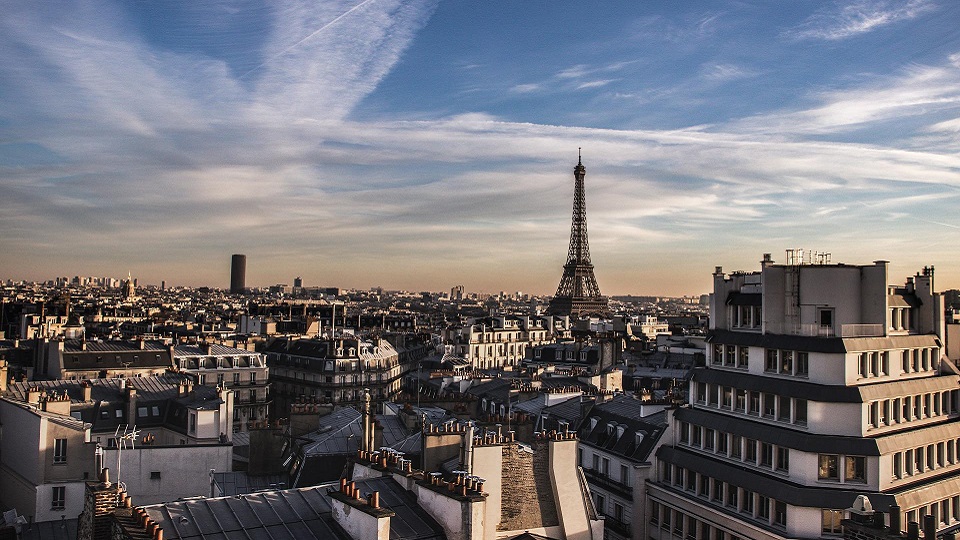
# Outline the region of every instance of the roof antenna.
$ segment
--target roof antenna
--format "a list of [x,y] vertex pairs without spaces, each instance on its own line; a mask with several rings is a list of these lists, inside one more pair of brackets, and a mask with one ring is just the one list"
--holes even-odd
[[578,147],[578,164],[582,164],[582,157],[581,155],[582,147]]

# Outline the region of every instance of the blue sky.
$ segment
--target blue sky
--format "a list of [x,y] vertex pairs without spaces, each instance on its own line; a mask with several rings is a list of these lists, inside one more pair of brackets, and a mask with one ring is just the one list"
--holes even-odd
[[583,146],[591,252],[601,290],[608,294],[697,294],[708,291],[712,268],[754,270],[765,251],[782,261],[784,248],[831,251],[834,262],[861,264],[890,259],[893,283],[931,263],[937,267],[938,288],[960,287],[957,204],[960,184],[960,2],[949,0],[601,2],[323,1],[114,2],[97,0],[54,3],[0,1],[0,254],[0,279],[48,279],[58,275],[134,275],[149,283],[227,286],[230,253],[247,253],[249,284],[290,283],[299,274],[306,284],[441,290],[459,284],[476,291],[554,292],[567,251],[576,148]]

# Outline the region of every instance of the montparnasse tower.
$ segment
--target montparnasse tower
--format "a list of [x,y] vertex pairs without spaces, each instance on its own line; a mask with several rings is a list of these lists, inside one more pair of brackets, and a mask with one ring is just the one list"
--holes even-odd
[[548,313],[552,315],[569,315],[573,316],[590,315],[604,315],[608,313],[608,300],[601,295],[594,273],[594,267],[590,258],[587,228],[584,182],[585,168],[582,163],[582,158],[578,153],[578,163],[574,169],[575,184],[571,232],[567,260],[563,268],[563,273],[556,294],[549,304]]

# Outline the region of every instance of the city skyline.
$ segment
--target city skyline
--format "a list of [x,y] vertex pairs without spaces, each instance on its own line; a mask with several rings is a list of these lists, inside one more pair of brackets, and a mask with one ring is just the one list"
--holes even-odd
[[712,268],[752,270],[765,252],[784,263],[785,248],[831,251],[834,261],[860,265],[887,258],[897,280],[931,264],[937,267],[937,290],[960,287],[960,262],[951,242],[960,224],[953,216],[960,175],[960,4],[943,0],[766,3],[762,2],[618,3],[586,7],[569,1],[534,6],[512,2],[465,3],[374,1],[324,3],[243,1],[156,6],[95,1],[78,5],[10,4],[0,26],[0,278],[38,280],[61,275],[134,275],[142,283],[228,287],[231,253],[246,254],[248,287],[290,282],[300,275],[308,285],[441,291],[462,283],[467,290],[552,294],[561,275],[568,245],[577,148],[582,146],[592,260],[603,294],[695,295],[710,291]]

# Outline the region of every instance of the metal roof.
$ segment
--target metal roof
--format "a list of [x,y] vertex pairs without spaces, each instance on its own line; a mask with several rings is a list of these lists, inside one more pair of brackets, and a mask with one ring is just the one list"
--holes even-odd
[[[306,488],[270,491],[227,497],[194,499],[144,507],[150,517],[162,527],[166,540],[205,540],[260,539],[271,540],[350,539],[334,520],[328,490],[334,489],[332,483]],[[382,477],[358,481],[356,485],[362,494],[380,492],[380,506],[396,513],[390,519],[390,539],[395,540],[440,540],[445,538],[442,528],[416,503],[416,499],[391,478]]]

